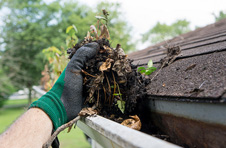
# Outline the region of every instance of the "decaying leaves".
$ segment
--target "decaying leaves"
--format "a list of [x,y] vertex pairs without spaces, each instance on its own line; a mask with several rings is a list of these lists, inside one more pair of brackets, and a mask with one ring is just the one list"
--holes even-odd
[[94,33],[96,39],[98,39],[98,34],[95,26],[93,25],[90,26],[91,33]]
[[[106,116],[113,114],[116,115],[111,117],[114,121],[118,122],[124,119],[121,118],[127,116],[136,109],[137,102],[143,98],[146,94],[146,90],[145,87],[148,82],[141,74],[136,71],[137,66],[132,64],[132,60],[128,59],[128,58],[120,44],[117,44],[116,48],[111,47],[110,41],[107,39],[110,39],[110,35],[107,27],[107,18],[108,13],[104,11],[104,16],[100,17],[98,16],[97,26],[91,25],[90,28],[91,31],[87,33],[87,35],[84,40],[80,42],[68,51],[70,59],[74,55],[79,48],[88,43],[95,42],[99,44],[99,50],[96,56],[86,62],[82,70],[83,80],[83,91],[86,98],[85,103],[91,106],[95,105],[98,111],[101,115]],[[141,127],[141,123],[137,121],[135,122],[136,117],[134,115],[134,119],[129,119],[135,123],[130,125],[136,129],[138,129]],[[106,23],[106,24],[102,24],[103,17]],[[100,22],[101,24],[100,28],[99,26]],[[99,31],[100,33],[99,37],[98,35]]]
[[100,38],[105,38],[109,40],[110,40],[110,36],[107,26],[103,24],[104,25],[100,26],[101,32],[101,34],[99,38],[102,39]]
[[132,70],[130,64],[128,60],[123,58],[124,59],[120,59],[116,61],[115,62],[112,68],[113,71],[118,72],[116,73],[120,76],[126,75],[126,74],[131,72]]
[[[103,73],[97,76],[93,79],[91,88],[88,90],[89,94],[89,95],[86,100],[85,102],[90,102],[92,98],[93,98],[93,96],[96,90],[98,90],[103,83],[104,76]],[[92,100],[92,101],[96,101],[94,100]]]
[[91,108],[83,108],[79,113],[78,115],[81,116],[90,116],[98,114],[97,113],[97,111]]
[[93,39],[93,37],[91,36],[89,31],[88,30],[87,35],[84,39],[84,41],[94,40]]
[[110,69],[111,65],[111,63],[115,60],[111,60],[113,59],[108,58],[105,63],[104,61],[103,63],[99,68],[100,72],[101,70],[102,72],[107,70]]
[[124,120],[121,124],[128,127],[136,130],[140,130],[141,128],[141,122],[138,116],[136,115],[132,116],[129,116],[133,119],[128,119]]

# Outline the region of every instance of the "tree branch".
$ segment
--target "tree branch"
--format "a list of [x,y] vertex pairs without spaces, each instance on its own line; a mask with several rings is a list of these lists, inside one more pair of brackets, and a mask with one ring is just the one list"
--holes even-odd
[[49,148],[54,140],[60,132],[69,127],[73,126],[73,124],[74,124],[82,117],[78,116],[77,117],[65,124],[64,124],[58,128],[57,129],[53,134],[47,141],[47,142],[43,144],[42,148]]

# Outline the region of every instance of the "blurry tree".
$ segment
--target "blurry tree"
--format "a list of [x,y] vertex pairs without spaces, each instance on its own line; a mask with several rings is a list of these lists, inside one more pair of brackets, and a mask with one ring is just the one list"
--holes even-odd
[[216,22],[225,18],[226,18],[226,12],[222,11],[221,11],[217,14],[213,13],[213,15],[215,19]]
[[142,42],[151,41],[151,43],[157,43],[174,37],[180,35],[189,31],[190,31],[189,24],[190,24],[187,20],[183,19],[185,20],[178,20],[170,25],[168,25],[164,23],[157,22],[157,24],[151,29],[150,29],[147,33],[143,34]]
[[0,109],[4,103],[5,100],[7,100],[9,95],[15,90],[12,84],[9,79],[3,72],[1,66],[0,67]]
[[[65,31],[67,26],[73,22],[77,22],[79,24],[83,24],[79,28],[82,30],[80,31],[89,29],[89,26],[83,28],[84,24],[87,24],[91,24],[92,20],[88,20],[88,16],[93,13],[87,8],[83,6],[79,6],[77,3],[65,4],[60,5],[58,1],[47,4],[40,0],[6,0],[2,7],[7,7],[10,11],[9,15],[5,16],[3,22],[5,22],[1,32],[2,32],[0,36],[4,41],[5,46],[4,51],[2,56],[2,60],[3,68],[7,75],[15,86],[18,88],[28,87],[29,91],[29,102],[31,102],[31,94],[32,86],[38,83],[40,79],[41,75],[41,71],[44,66],[43,60],[43,56],[39,54],[43,49],[52,45],[55,45],[56,47],[60,47],[65,44],[65,40],[66,36]],[[84,34],[81,33],[77,35],[81,37],[86,33]]]
[[[20,88],[27,87],[29,90],[29,102],[31,102],[31,94],[32,86],[38,84],[41,77],[41,72],[44,68],[45,62],[48,62],[40,51],[53,45],[57,48],[62,48],[66,50],[65,40],[67,36],[65,32],[67,27],[73,24],[75,24],[78,30],[77,36],[81,41],[86,34],[92,24],[97,21],[95,17],[96,13],[90,8],[72,1],[67,2],[58,0],[51,2],[47,4],[44,0],[2,0],[0,4],[1,8],[0,9],[6,9],[10,12],[1,19],[4,25],[1,25],[0,38],[4,41],[0,43],[5,46],[2,50],[2,63],[4,72],[16,88]],[[113,28],[114,27],[119,28],[111,32],[113,33],[112,38],[114,40],[114,44],[119,43],[127,47],[127,44],[130,40],[130,36],[127,30],[126,23],[118,19],[118,11],[116,5],[115,7],[111,9],[116,17],[109,25]],[[128,44],[128,49],[132,49],[132,45]],[[104,3],[110,8],[111,4]]]

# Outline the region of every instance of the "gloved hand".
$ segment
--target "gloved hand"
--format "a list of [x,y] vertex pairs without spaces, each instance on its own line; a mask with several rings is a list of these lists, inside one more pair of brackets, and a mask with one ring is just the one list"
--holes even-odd
[[43,110],[50,117],[52,121],[54,126],[54,130],[55,130],[60,126],[76,117],[82,108],[83,100],[82,92],[83,88],[83,78],[81,74],[81,70],[87,60],[95,56],[99,49],[99,45],[98,44],[93,42],[85,45],[77,50],[67,66],[58,79],[50,91],[48,92],[39,99],[31,104],[30,108],[35,107],[37,107]]

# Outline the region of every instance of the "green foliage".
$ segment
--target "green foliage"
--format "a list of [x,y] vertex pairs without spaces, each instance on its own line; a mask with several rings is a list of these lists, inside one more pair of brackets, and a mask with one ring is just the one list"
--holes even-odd
[[123,114],[125,110],[125,101],[121,100],[117,100],[117,103],[118,107]]
[[14,92],[15,89],[9,79],[3,72],[1,69],[1,66],[0,69],[0,83],[1,81],[0,86],[0,109],[4,104],[6,100],[7,100],[9,95],[13,93],[11,92]]
[[226,12],[222,11],[221,11],[217,14],[213,13],[213,15],[215,19],[216,22],[221,20],[225,18],[226,18]]
[[69,36],[66,38],[66,42],[67,48],[72,48],[78,41],[78,37],[74,34],[78,33],[78,31],[75,25],[70,25],[72,26],[67,27],[66,32]]
[[119,85],[116,83],[117,84],[113,87],[117,87],[118,91],[118,93],[114,93],[113,95],[115,96],[119,96],[120,98],[120,100],[117,100],[117,104],[116,104],[122,113],[124,113],[125,109],[125,101],[122,100],[122,95],[120,91]]
[[148,68],[142,67],[140,67],[136,70],[142,74],[149,75],[155,71],[156,71],[157,68],[155,67],[153,67],[153,61],[151,60],[149,60],[148,64]]
[[187,20],[183,19],[185,20],[178,20],[170,25],[168,25],[164,23],[157,22],[157,24],[151,29],[150,29],[147,33],[143,34],[142,42],[151,41],[151,43],[157,43],[174,37],[180,35],[189,31],[190,31],[189,24],[190,24]]
[[150,69],[153,65],[153,61],[151,60],[150,61],[149,59],[148,66]]
[[[89,28],[96,20],[95,15],[98,14],[92,10],[95,10],[83,5],[81,5],[76,2],[70,1],[61,1],[59,0],[51,2],[47,4],[44,0],[2,0],[0,6],[0,10],[6,8],[11,12],[0,19],[3,23],[0,27],[1,34],[0,35],[1,40],[3,41],[1,47],[3,47],[1,64],[4,72],[8,78],[16,88],[20,88],[27,87],[31,89],[32,85],[37,85],[41,77],[41,72],[47,62],[41,51],[48,47],[54,46],[59,49],[70,47],[76,42],[83,39],[90,28]],[[125,50],[134,49],[134,44],[129,43],[131,36],[129,33],[128,27],[125,21],[118,18],[121,16],[119,4],[103,3],[98,5],[98,12],[103,8],[109,9],[113,15],[108,16],[112,18],[108,25],[110,29],[111,36],[114,41],[112,44],[113,48],[119,42]],[[69,40],[67,37],[67,32],[70,36]],[[80,30],[78,31],[75,36],[76,29]],[[72,25],[72,27],[67,28],[67,27]],[[73,26],[74,23],[77,27]],[[67,45],[65,43],[66,38]]]

